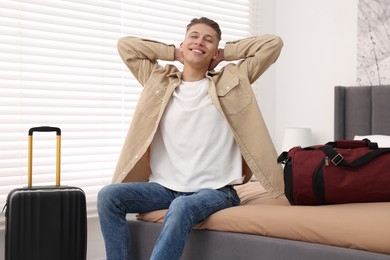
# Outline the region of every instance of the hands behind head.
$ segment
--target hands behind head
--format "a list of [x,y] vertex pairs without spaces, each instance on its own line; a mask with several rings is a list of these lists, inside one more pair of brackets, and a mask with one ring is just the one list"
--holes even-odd
[[211,61],[209,65],[209,66],[208,70],[210,71],[214,69],[215,69],[220,62],[224,61],[224,49],[218,49],[216,53],[216,55]]
[[182,52],[179,48],[175,48],[174,53],[174,59],[175,61],[179,61],[180,63],[184,64],[184,57]]

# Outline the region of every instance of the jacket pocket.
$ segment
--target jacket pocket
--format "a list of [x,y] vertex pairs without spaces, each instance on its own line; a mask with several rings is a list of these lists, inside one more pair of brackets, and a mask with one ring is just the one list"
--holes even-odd
[[217,93],[222,109],[227,113],[233,115],[237,114],[243,110],[251,104],[252,98],[250,93],[245,85],[246,84],[240,84],[240,80],[237,76],[228,81],[220,83],[217,89]]
[[156,118],[158,115],[161,108],[163,102],[163,98],[166,90],[160,87],[161,84],[151,84],[147,86],[146,85],[142,92],[138,103],[139,109],[141,110],[142,114],[148,118]]

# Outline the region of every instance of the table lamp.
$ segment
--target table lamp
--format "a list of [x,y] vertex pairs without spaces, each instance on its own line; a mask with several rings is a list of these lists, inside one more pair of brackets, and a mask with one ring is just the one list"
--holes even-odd
[[289,127],[284,130],[284,133],[283,140],[281,148],[282,152],[284,151],[288,151],[292,148],[296,146],[306,147],[311,145],[311,129],[309,128],[297,127]]

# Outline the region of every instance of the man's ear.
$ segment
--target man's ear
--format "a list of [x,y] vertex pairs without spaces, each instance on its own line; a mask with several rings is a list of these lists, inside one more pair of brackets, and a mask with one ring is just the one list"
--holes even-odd
[[183,42],[181,42],[179,46],[180,51],[182,51]]

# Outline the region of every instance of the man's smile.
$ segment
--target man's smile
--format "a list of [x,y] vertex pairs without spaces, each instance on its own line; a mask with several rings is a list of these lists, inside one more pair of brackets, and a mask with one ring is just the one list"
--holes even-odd
[[193,52],[200,54],[205,54],[205,52],[201,50],[197,49],[191,49],[190,47],[190,51]]

